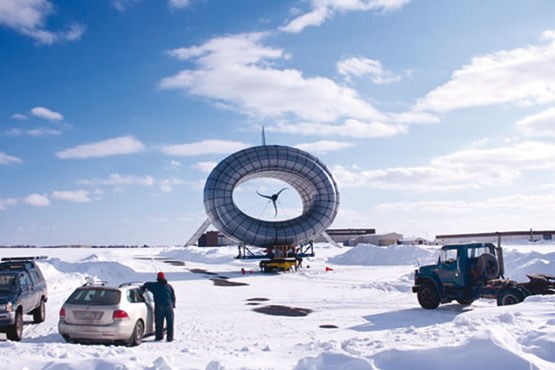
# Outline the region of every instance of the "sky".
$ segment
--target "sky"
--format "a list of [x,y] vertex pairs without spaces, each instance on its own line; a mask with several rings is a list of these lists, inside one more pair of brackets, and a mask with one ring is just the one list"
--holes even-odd
[[[341,202],[333,227],[370,227],[379,233],[398,232],[407,237],[433,238],[439,234],[555,228],[555,2],[505,0],[452,2],[425,0],[302,0],[280,1],[238,0],[0,0],[0,245],[115,244],[183,245],[206,218],[203,203],[203,185],[212,168],[222,159],[241,149],[260,144],[263,125],[267,144],[288,145],[316,155],[331,170],[339,186]],[[260,193],[271,194],[288,185],[266,179],[249,181],[236,190],[233,197],[245,213],[268,220],[292,218],[302,213],[300,199],[291,187],[280,195],[279,219]]]

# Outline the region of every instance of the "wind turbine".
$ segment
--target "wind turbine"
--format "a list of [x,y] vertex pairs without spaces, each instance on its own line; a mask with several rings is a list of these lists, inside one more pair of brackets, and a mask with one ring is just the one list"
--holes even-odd
[[269,199],[273,204],[275,211],[274,219],[276,216],[277,218],[278,211],[276,203],[280,194],[285,190],[288,188],[283,188],[276,193],[272,195],[271,196],[262,194],[257,191],[256,192],[258,195],[264,198]]

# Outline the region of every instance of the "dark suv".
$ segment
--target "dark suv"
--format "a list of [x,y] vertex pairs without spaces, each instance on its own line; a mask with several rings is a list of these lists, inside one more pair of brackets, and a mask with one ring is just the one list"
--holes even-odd
[[39,323],[45,321],[45,303],[48,297],[47,290],[47,286],[43,275],[34,260],[46,257],[17,257],[15,258],[2,258],[0,265],[0,332],[4,332],[9,340],[20,341],[23,333],[23,314],[29,314],[33,315],[33,323]]

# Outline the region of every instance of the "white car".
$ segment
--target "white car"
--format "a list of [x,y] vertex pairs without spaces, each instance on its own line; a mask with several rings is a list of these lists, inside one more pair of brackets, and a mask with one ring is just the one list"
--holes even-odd
[[74,343],[86,342],[95,343],[120,343],[130,346],[135,346],[140,344],[145,336],[154,335],[154,301],[151,293],[147,291],[141,291],[139,283],[126,283],[117,287],[101,285],[87,284],[76,289],[65,302],[60,310],[58,328],[60,333],[67,342]]

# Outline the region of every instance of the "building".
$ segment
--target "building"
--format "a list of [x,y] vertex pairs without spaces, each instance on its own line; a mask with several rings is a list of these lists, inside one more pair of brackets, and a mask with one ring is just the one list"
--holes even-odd
[[[371,228],[347,228],[343,229],[329,229],[325,232],[337,243],[344,243],[354,238],[365,235],[371,235],[375,234],[376,230]],[[321,242],[328,242],[321,234],[315,238],[314,242],[320,243]]]
[[222,234],[218,231],[207,231],[201,235],[201,236],[198,240],[198,247],[209,247],[224,246],[237,244],[236,242]]
[[355,246],[359,244],[370,244],[378,246],[387,246],[392,245],[399,244],[401,239],[403,239],[403,234],[393,233],[380,234],[364,235],[358,236],[349,240],[343,243],[347,246]]
[[535,230],[531,229],[528,231],[518,231],[496,232],[479,233],[459,234],[438,235],[434,238],[437,244],[463,243],[464,242],[491,242],[496,243],[499,237],[501,238],[501,242],[510,242],[526,240],[532,242],[536,242],[542,240],[555,240],[555,230]]

